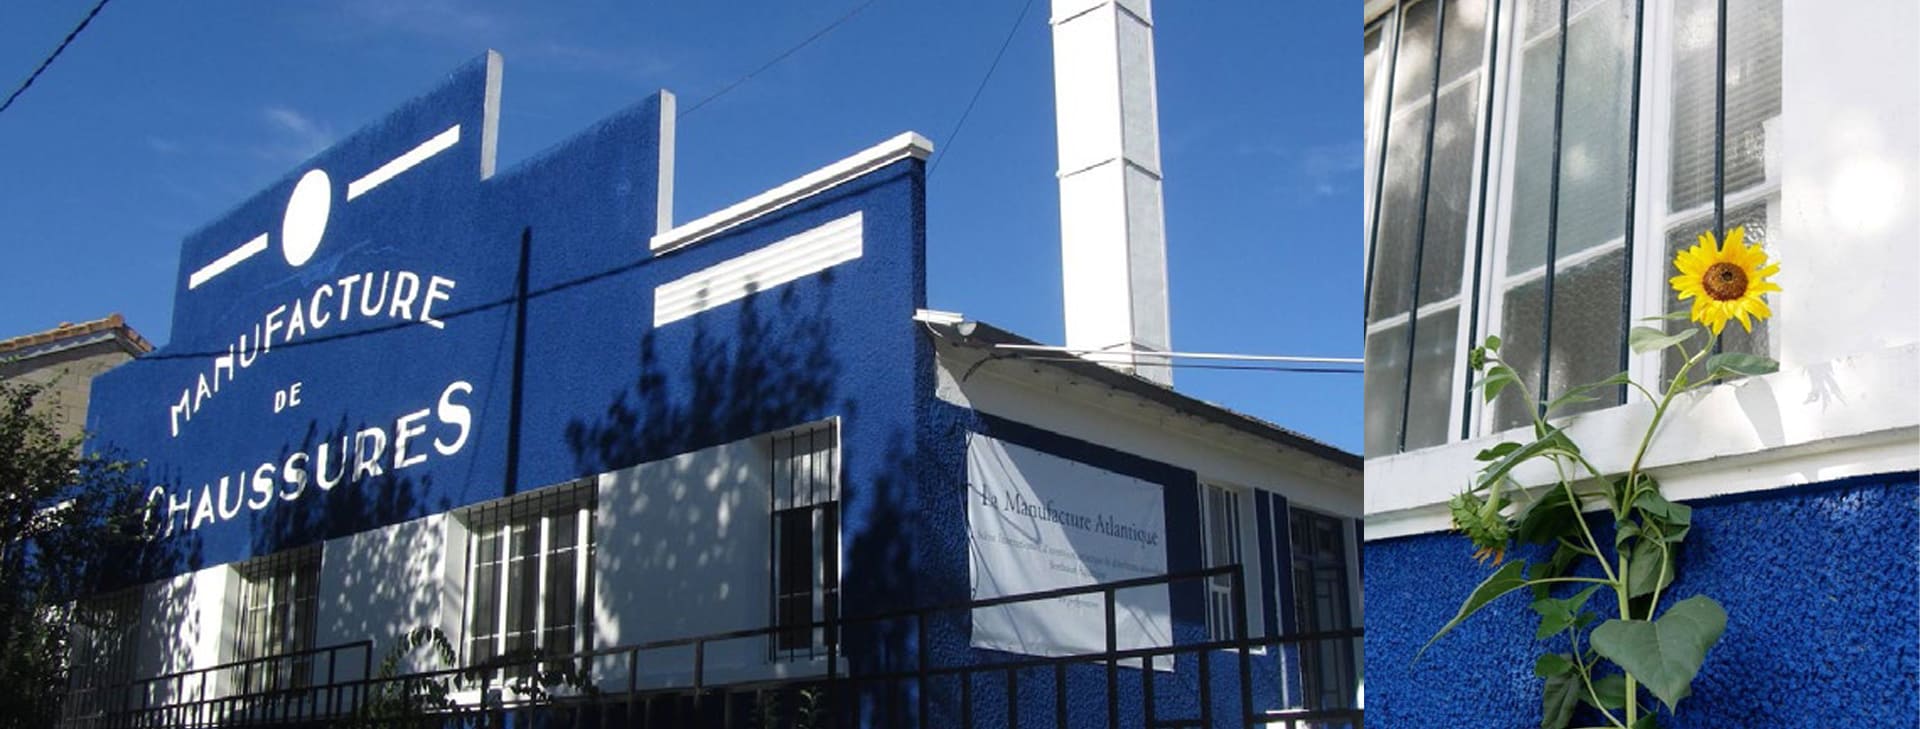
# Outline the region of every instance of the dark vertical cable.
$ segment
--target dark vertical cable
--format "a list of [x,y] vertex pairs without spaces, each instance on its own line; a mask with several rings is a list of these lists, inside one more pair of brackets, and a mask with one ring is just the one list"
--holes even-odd
[[1550,376],[1552,329],[1554,305],[1554,288],[1557,258],[1557,235],[1567,52],[1568,46],[1569,0],[1561,0],[1558,33],[1559,48],[1556,69],[1549,189],[1548,218],[1543,294],[1542,334],[1537,399],[1540,415],[1544,417]]
[[[1628,370],[1630,349],[1627,344],[1626,336],[1632,321],[1632,286],[1634,267],[1638,163],[1639,120],[1640,116],[1645,0],[1635,0],[1633,58],[1629,80],[1630,92],[1624,234],[1621,292],[1621,336],[1619,346],[1619,370]],[[1625,383],[1616,387],[1616,402],[1625,402],[1628,395]]]
[[504,494],[509,496],[517,493],[521,440],[527,316],[531,227],[523,229],[519,254],[514,311],[515,318],[512,363],[512,376],[509,406]]
[[[1493,0],[1488,16],[1490,23],[1489,53],[1482,74],[1482,82],[1485,87],[1485,103],[1481,121],[1482,129],[1480,173],[1473,253],[1471,286],[1463,293],[1469,307],[1467,321],[1469,347],[1478,346],[1479,289],[1481,284],[1482,249],[1485,235],[1487,196],[1489,173],[1493,157],[1491,146],[1492,115],[1494,111],[1496,67],[1500,37],[1501,0]],[[1473,378],[1469,376],[1463,389],[1465,396],[1462,401],[1463,413],[1459,436],[1463,440],[1470,437],[1470,414],[1472,400]]]
[[1420,191],[1417,204],[1418,215],[1416,224],[1412,263],[1409,273],[1409,295],[1405,358],[1398,438],[1396,452],[1406,451],[1406,433],[1410,415],[1410,398],[1414,367],[1419,298],[1431,181],[1433,144],[1437,120],[1438,92],[1441,81],[1447,5],[1447,0],[1433,0],[1436,4],[1432,70],[1433,76],[1428,100],[1429,110],[1420,168]]
[[1363,285],[1363,331],[1369,320],[1374,267],[1378,266],[1377,253],[1378,230],[1385,183],[1384,174],[1387,162],[1393,104],[1395,75],[1397,67],[1400,38],[1404,30],[1405,18],[1404,8],[1397,5],[1392,14],[1394,20],[1391,42],[1383,61],[1387,64],[1385,83],[1385,99],[1382,107],[1379,160],[1376,165],[1376,175],[1374,179],[1373,203],[1367,241],[1368,253]]
[[[1714,194],[1714,227],[1719,245],[1724,249],[1727,235],[1725,216],[1725,186],[1727,74],[1728,16],[1728,0],[1719,0],[1717,6],[1716,48]],[[1715,338],[1714,345],[1716,354],[1724,351],[1724,339]]]

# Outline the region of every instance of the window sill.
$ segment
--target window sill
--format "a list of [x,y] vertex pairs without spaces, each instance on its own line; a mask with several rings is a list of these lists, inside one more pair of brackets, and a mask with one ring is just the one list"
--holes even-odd
[[[1920,344],[1906,344],[1718,386],[1677,399],[1645,462],[1672,499],[1681,500],[1773,489],[1867,474],[1920,469],[1920,393],[1914,386],[1913,373],[1920,372]],[[1513,431],[1366,461],[1366,540],[1442,531],[1450,527],[1446,503],[1479,467],[1473,456],[1498,442],[1525,438],[1526,432]],[[1625,471],[1653,408],[1637,398],[1632,404],[1577,416],[1561,423],[1603,472]],[[1514,472],[1517,480],[1530,487],[1553,482],[1551,466],[1537,462]]]

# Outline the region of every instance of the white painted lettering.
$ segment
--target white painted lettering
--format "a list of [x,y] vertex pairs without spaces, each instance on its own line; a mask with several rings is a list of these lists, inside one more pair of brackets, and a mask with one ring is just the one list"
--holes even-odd
[[183,421],[190,421],[192,414],[189,404],[190,392],[187,390],[183,390],[178,404],[169,406],[171,429],[171,437],[178,437],[180,430],[180,426]]
[[407,452],[409,440],[424,433],[425,425],[418,422],[430,414],[430,409],[421,409],[402,416],[396,422],[394,438],[394,469],[399,470],[427,461],[427,454],[421,453],[409,456]]
[[303,311],[304,307],[301,299],[295,299],[292,304],[287,329],[287,341],[291,341],[297,337],[305,337],[307,328]]
[[366,274],[366,282],[362,290],[360,298],[360,315],[368,317],[374,317],[380,315],[385,305],[391,280],[391,272],[387,271],[380,274],[380,286],[377,298],[369,296],[373,293],[373,283],[374,275],[370,272]]
[[281,329],[279,318],[288,308],[284,305],[280,305],[266,314],[264,322],[265,330],[265,335],[262,339],[263,352],[270,352],[276,330]]
[[271,463],[263,463],[254,470],[250,486],[251,494],[246,503],[247,508],[254,511],[259,511],[270,504],[273,498],[275,465]]
[[[387,444],[387,436],[383,430],[375,427],[360,430],[355,436],[353,480],[357,482],[373,476],[379,476],[384,472],[379,463]],[[370,442],[374,444],[370,450],[366,445]]]
[[280,495],[281,500],[290,502],[296,500],[303,494],[308,482],[307,472],[305,467],[309,459],[308,453],[302,452],[295,452],[288,456],[281,469],[283,483],[292,486],[292,490],[283,490]]
[[339,311],[339,318],[343,321],[351,317],[352,310],[352,303],[353,289],[360,281],[360,274],[355,274],[338,280],[341,305]]
[[412,319],[411,309],[415,299],[419,293],[420,283],[418,275],[409,271],[400,271],[395,276],[395,281],[389,314],[389,318]]
[[215,513],[211,496],[211,490],[209,486],[203,484],[202,490],[199,496],[199,507],[194,510],[194,514],[190,529],[195,530],[199,529],[203,523],[212,523],[215,519]]
[[343,438],[340,444],[339,457],[337,463],[339,471],[330,478],[327,473],[327,464],[330,441],[319,444],[315,457],[315,469],[316,483],[323,491],[327,491],[339,484],[346,475],[347,469],[347,441]]
[[446,387],[440,397],[436,412],[437,417],[441,422],[457,426],[458,434],[450,443],[445,443],[438,438],[434,440],[435,449],[443,456],[452,456],[464,446],[470,432],[472,421],[470,409],[466,406],[453,403],[452,397],[456,389],[470,396],[474,387],[465,381],[455,381]]
[[431,312],[434,302],[449,300],[450,292],[455,286],[455,281],[438,276],[431,276],[425,298],[421,307],[420,321],[438,329],[444,329],[444,322],[433,318]]
[[321,303],[322,299],[333,294],[332,285],[323,283],[316,288],[311,296],[310,305],[312,328],[317,331],[324,327],[331,317],[327,315],[325,307]]

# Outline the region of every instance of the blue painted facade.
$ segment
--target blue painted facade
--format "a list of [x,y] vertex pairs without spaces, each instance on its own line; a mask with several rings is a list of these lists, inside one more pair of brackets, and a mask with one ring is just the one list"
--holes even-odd
[[[92,448],[141,461],[152,492],[149,553],[128,562],[119,583],[146,582],[374,529],[829,418],[841,419],[843,610],[849,618],[968,598],[967,434],[983,434],[1157,484],[1164,488],[1169,571],[1201,566],[1196,472],[945,403],[936,397],[933,347],[912,314],[926,305],[924,165],[909,157],[680,250],[652,255],[662,173],[663,98],[655,95],[510,170],[485,177],[499,59],[485,56],[454,72],[442,86],[339,143],[187,240],[182,248],[171,344],[94,382]],[[655,287],[856,212],[864,219],[861,257],[662,326],[653,327]],[[932,619],[924,637],[907,621],[848,628],[843,653],[855,673],[974,663],[1008,656],[970,648],[970,616],[962,610]],[[313,169],[323,171],[329,206],[318,244],[304,257],[287,210]],[[1105,725],[1105,672],[1085,665],[1068,671],[1074,721]],[[1155,674],[1162,716],[1193,714],[1198,668],[1185,660],[1175,672]],[[1194,582],[1171,592],[1177,642],[1205,640],[1205,588]],[[1270,576],[1289,562],[1285,536],[1271,533],[1272,515],[1285,513],[1286,499],[1261,492],[1259,569]],[[369,190],[354,181],[457,126],[458,140]],[[1035,722],[1049,716],[1056,695],[1050,671],[1022,677],[1018,707]],[[1237,706],[1233,660],[1221,653],[1211,668],[1221,719]],[[1281,579],[1251,622],[1291,627],[1289,582]],[[1004,684],[974,692],[975,713],[983,718],[1007,710]],[[957,714],[958,683],[928,688],[936,715]],[[265,247],[209,276],[208,267],[265,234]],[[919,697],[910,689],[868,700],[899,705],[909,720]],[[1122,704],[1136,703],[1141,675],[1128,669]],[[1259,667],[1266,687],[1275,686],[1270,659]]]
[[[1913,689],[1920,672],[1920,480],[1912,472],[1855,478],[1694,502],[1693,529],[1679,558],[1678,578],[1666,593],[1674,599],[1707,594],[1726,606],[1730,622],[1677,715],[1660,718],[1667,729],[1738,727],[1910,727],[1920,718],[1920,700]],[[1537,619],[1521,596],[1507,595],[1470,619],[1414,661],[1414,653],[1453,615],[1467,592],[1490,572],[1455,533],[1371,541],[1364,546],[1373,569],[1366,570],[1369,727],[1538,727],[1540,682],[1531,672],[1535,656],[1565,646],[1532,640]]]

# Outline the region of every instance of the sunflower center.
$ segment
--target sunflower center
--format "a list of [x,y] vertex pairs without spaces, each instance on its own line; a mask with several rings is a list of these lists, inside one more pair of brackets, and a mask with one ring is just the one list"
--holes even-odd
[[1747,273],[1739,266],[1726,262],[1717,262],[1710,266],[1702,276],[1702,286],[1706,293],[1712,298],[1718,301],[1729,301],[1739,299],[1746,293],[1749,283]]

